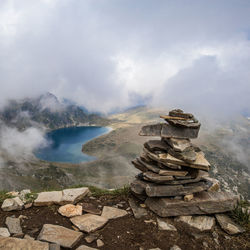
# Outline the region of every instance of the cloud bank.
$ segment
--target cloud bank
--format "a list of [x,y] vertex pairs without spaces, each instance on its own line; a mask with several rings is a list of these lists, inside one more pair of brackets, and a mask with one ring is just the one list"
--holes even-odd
[[4,105],[9,98],[20,98],[37,95],[49,91],[60,97],[66,97],[93,111],[109,112],[113,110],[143,103],[154,106],[162,106],[167,108],[180,107],[196,113],[210,113],[219,115],[237,113],[243,110],[250,112],[250,70],[250,2],[242,0],[200,1],[161,1],[147,0],[143,1],[99,0],[39,0],[35,1],[29,0],[1,0],[0,8],[0,106]]
[[32,158],[33,156],[33,151],[37,148],[41,146],[46,146],[48,142],[46,140],[44,136],[45,130],[39,128],[31,127],[22,132],[19,131],[15,128],[8,127],[1,123],[0,136],[0,168],[5,165],[5,163],[9,160],[17,162],[22,162]]

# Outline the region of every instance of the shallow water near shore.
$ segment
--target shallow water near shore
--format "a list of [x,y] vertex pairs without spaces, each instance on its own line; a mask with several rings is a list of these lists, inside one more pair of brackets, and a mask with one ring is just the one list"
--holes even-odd
[[87,126],[83,126],[81,127],[72,127],[59,129],[51,131],[46,134],[46,137],[48,141],[48,145],[45,147],[38,148],[35,152],[36,157],[42,160],[53,162],[57,162],[78,163],[85,162],[95,160],[95,157],[87,155],[82,152],[82,145],[88,141],[109,132],[111,129],[107,127]]

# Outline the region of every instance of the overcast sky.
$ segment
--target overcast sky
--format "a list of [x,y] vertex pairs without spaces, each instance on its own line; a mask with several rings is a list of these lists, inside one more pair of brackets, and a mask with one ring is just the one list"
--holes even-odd
[[250,0],[212,0],[208,1],[198,0],[183,1],[151,0],[51,0],[0,0],[0,105],[4,104],[8,98],[19,98],[37,95],[49,91],[59,96],[71,99],[91,110],[107,112],[117,108],[123,108],[142,103],[170,108],[179,107],[192,112],[214,112],[221,114],[250,110]]

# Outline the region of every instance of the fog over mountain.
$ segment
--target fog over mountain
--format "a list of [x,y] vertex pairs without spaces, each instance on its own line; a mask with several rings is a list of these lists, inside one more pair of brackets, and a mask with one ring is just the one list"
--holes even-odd
[[140,104],[172,108],[177,106],[200,114],[214,114],[218,117],[244,111],[249,113],[250,79],[250,14],[250,2],[244,0],[198,1],[154,1],[88,0],[84,1],[72,0],[22,0],[1,0],[0,5],[0,104],[2,108],[8,99],[14,99],[37,96],[48,91],[58,96],[70,99],[92,111],[108,112]]

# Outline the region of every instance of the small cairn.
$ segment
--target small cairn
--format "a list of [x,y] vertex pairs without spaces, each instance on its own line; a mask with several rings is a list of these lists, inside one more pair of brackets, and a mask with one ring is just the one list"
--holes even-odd
[[139,134],[142,136],[149,136],[160,137],[160,140],[150,140],[145,143],[142,155],[131,162],[141,172],[131,184],[131,190],[134,195],[141,200],[145,201],[146,206],[161,217],[200,214],[207,214],[220,213],[232,210],[237,203],[237,196],[224,192],[220,192],[219,181],[209,177],[209,173],[210,165],[200,148],[192,144],[190,139],[194,139],[198,137],[199,130],[201,125],[197,119],[191,113],[184,113],[181,109],[176,109],[169,112],[169,115],[159,116],[167,122],[156,124],[143,126]]

